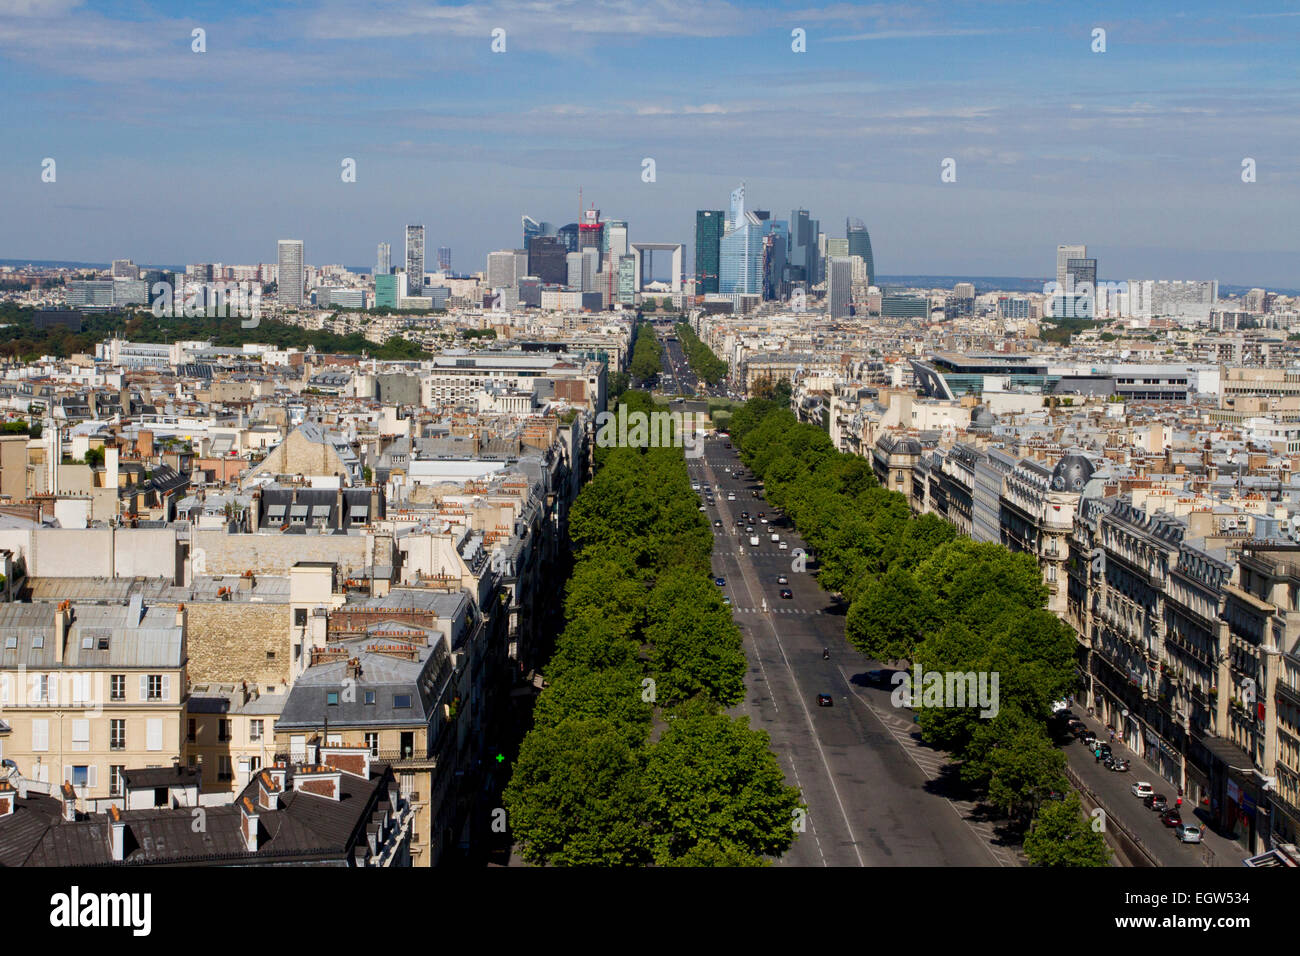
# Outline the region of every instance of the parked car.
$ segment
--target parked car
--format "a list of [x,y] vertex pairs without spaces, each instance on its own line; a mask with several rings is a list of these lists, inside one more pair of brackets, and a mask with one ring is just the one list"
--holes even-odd
[[1202,828],[1196,825],[1180,824],[1175,827],[1175,835],[1180,842],[1187,843],[1202,843]]
[[1132,784],[1131,791],[1136,797],[1145,798],[1154,794],[1154,789],[1151,783],[1143,781]]
[[722,601],[725,605],[730,606],[732,602],[729,596],[723,595]]
[[1112,748],[1107,744],[1103,743],[1098,746],[1103,760],[1112,756]]
[[725,586],[726,582],[725,577],[719,576],[714,579],[714,582],[717,586],[721,587]]
[[833,706],[833,698],[828,694],[822,693],[817,695],[817,702],[818,706],[825,707]]
[[1165,811],[1161,816],[1161,820],[1164,826],[1172,828],[1182,824],[1182,820],[1181,815],[1178,809],[1173,808]]
[[1168,807],[1168,801],[1166,795],[1156,793],[1144,798],[1143,802],[1146,807],[1158,813],[1163,814]]
[[718,519],[714,521],[714,527],[717,528],[721,528],[722,526],[722,520]]

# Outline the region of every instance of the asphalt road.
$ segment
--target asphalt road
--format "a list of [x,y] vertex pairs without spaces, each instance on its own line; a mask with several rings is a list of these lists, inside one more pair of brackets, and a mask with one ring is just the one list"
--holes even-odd
[[664,347],[662,365],[664,370],[659,377],[660,391],[694,397],[725,397],[725,386],[721,384],[713,386],[700,382],[691,368],[683,350],[680,340],[668,340],[667,335],[675,335],[674,331],[659,329],[660,339]]
[[[806,547],[783,518],[772,529],[756,520],[759,510],[772,514],[770,506],[751,494],[757,487],[752,481],[727,476],[724,467],[741,468],[738,456],[719,439],[709,439],[703,457],[686,459],[691,478],[715,489],[715,504],[706,508],[710,525],[720,518],[723,528],[715,528],[714,573],[727,579],[724,589],[743,634],[748,661],[746,700],[734,712],[749,715],[751,727],[768,731],[789,783],[799,788],[809,809],[806,826],[780,864],[808,866],[1016,866],[1016,853],[999,844],[992,825],[971,819],[971,808],[942,768],[947,758],[919,743],[911,725],[911,714],[891,706],[889,685],[872,685],[865,672],[881,667],[850,648],[844,637],[844,609],[820,588],[812,574],[792,571],[793,549]],[[752,548],[748,534],[733,523],[744,509],[751,513],[761,545]],[[793,599],[781,600],[777,577],[787,575]],[[769,538],[774,529],[791,549],[783,552]],[[818,707],[818,693],[832,694],[833,707]],[[830,648],[830,661],[823,660],[822,648]]]

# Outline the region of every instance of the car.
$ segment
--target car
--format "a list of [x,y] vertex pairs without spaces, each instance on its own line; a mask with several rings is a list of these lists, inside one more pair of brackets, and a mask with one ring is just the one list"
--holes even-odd
[[692,490],[699,491],[701,486],[699,482],[693,482],[691,485]]
[[769,524],[769,520],[765,517],[760,517],[760,522],[765,525]]
[[788,578],[785,574],[778,576],[777,581],[778,585],[784,585],[788,584]]
[[792,592],[789,588],[781,589],[780,596],[783,599],[789,600],[793,598]]
[[747,521],[750,517],[750,513],[747,511],[741,511],[741,517]]
[[701,503],[698,510],[702,512],[706,512],[708,510],[707,509],[706,505],[702,504]]
[[1202,843],[1202,831],[1200,826],[1179,823],[1174,830],[1176,838],[1181,842],[1186,843]]
[[778,544],[778,549],[782,551],[788,550],[788,544],[784,541],[780,541]]
[[752,547],[759,547],[760,541],[757,535],[750,535],[749,542]]
[[1156,793],[1144,798],[1143,802],[1146,807],[1157,813],[1162,814],[1168,809],[1168,800],[1165,795]]
[[757,513],[757,517],[762,520],[765,516],[765,513],[761,511]]
[[732,444],[728,441],[725,445],[725,448],[729,450],[732,448]]
[[736,500],[735,495],[734,493],[728,493],[728,501],[732,501]]
[[715,585],[722,587],[726,585],[725,577],[721,576],[717,576],[714,580]]
[[866,672],[866,678],[871,682],[877,684],[885,683],[895,671],[884,669],[877,669]]
[[1154,790],[1152,783],[1144,781],[1140,781],[1133,784],[1131,788],[1132,794],[1140,798],[1144,798],[1153,794]]
[[1103,760],[1112,756],[1112,748],[1107,744],[1104,743],[1099,745],[1100,755]]
[[1130,768],[1130,762],[1126,759],[1112,760],[1108,766],[1109,770],[1116,772],[1127,772]]
[[821,693],[817,695],[817,704],[821,707],[828,707],[833,706],[833,699],[830,694]]
[[724,605],[730,606],[732,602],[729,596],[724,595],[722,599]]
[[770,536],[770,541],[775,543],[780,540],[779,534],[773,532]]
[[759,492],[755,490],[756,491],[752,491],[752,497],[757,498],[755,499],[760,498],[760,496]]
[[1161,818],[1161,822],[1167,827],[1176,827],[1182,824],[1182,819],[1179,810],[1175,808],[1171,808],[1162,813]]
[[746,526],[746,533],[751,535],[755,533],[755,529],[752,525]]
[[719,528],[723,527],[722,526],[722,520],[718,519],[714,521],[714,527]]

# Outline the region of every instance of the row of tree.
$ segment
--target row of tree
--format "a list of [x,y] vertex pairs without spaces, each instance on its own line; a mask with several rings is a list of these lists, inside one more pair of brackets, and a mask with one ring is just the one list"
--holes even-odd
[[[698,509],[680,449],[601,448],[597,474],[575,501],[570,523],[575,566],[565,594],[566,625],[546,670],[547,685],[536,702],[533,727],[524,739],[504,798],[511,830],[526,860],[548,865],[759,865],[790,846],[800,805],[798,791],[786,785],[765,732],[749,729],[747,718],[731,718],[722,709],[743,700],[745,661],[741,636],[710,578],[711,529]],[[634,390],[623,396],[630,412],[654,410],[648,394]]]
[[712,351],[695,333],[688,323],[678,322],[675,327],[685,355],[691,368],[699,379],[713,386],[724,379],[728,371],[728,364],[716,356]]
[[634,328],[634,335],[632,355],[629,365],[629,372],[634,382],[640,384],[653,380],[660,373],[661,365],[662,346],[659,342],[651,324],[647,322],[638,322]]
[[1077,684],[1074,660],[1076,642],[1068,627],[1046,608],[1047,590],[1034,557],[958,536],[954,528],[936,515],[913,516],[904,496],[879,486],[867,459],[838,452],[823,429],[800,423],[782,402],[756,399],[734,412],[730,432],[746,462],[764,482],[766,499],[786,511],[817,557],[820,584],[847,599],[846,638],[873,660],[919,664],[923,672],[998,674],[997,713],[981,716],[981,707],[917,706],[918,720],[924,739],[960,759],[960,776],[1005,815],[1027,824],[1037,813],[1059,837],[1026,839],[1026,851],[1036,863],[1105,865],[1109,850],[1080,814],[1077,797],[1043,803],[1047,796],[1067,791],[1064,755],[1047,733],[1052,703],[1072,693]]

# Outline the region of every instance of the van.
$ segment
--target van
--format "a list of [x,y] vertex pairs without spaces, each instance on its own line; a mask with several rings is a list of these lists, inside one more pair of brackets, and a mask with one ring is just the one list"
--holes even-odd
[[749,539],[750,545],[757,547],[760,543],[757,535],[751,535]]

